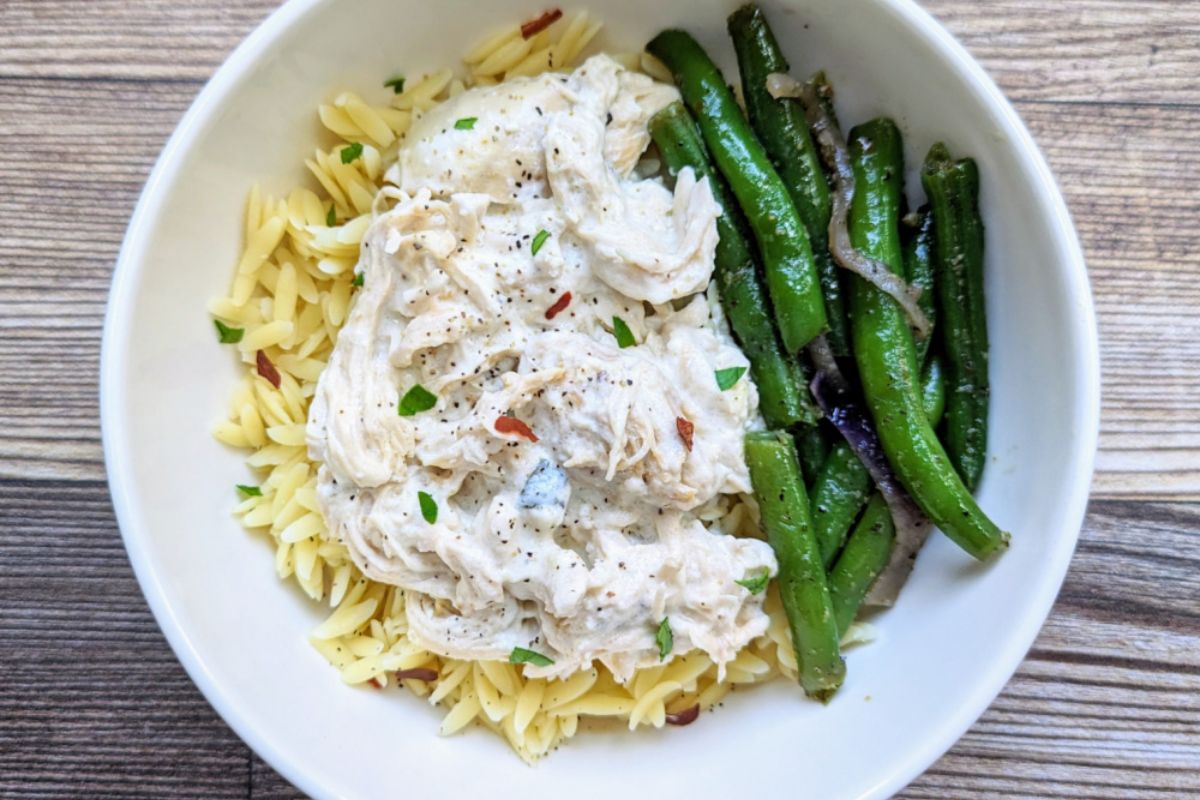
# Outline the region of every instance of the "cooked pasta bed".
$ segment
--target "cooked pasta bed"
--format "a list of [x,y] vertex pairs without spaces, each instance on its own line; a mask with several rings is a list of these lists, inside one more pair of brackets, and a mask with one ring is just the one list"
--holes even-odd
[[[525,761],[533,761],[576,733],[581,717],[611,718],[634,728],[686,722],[718,702],[736,685],[758,683],[783,673],[795,679],[796,664],[787,623],[773,590],[766,603],[770,626],[718,674],[717,666],[700,651],[684,654],[663,665],[641,669],[622,685],[601,665],[558,679],[525,678],[521,666],[499,661],[462,661],[437,656],[409,640],[402,588],[366,579],[355,567],[345,545],[328,536],[317,498],[317,465],[309,458],[305,430],[310,400],[348,314],[359,281],[355,273],[360,244],[375,215],[384,210],[383,177],[414,118],[470,87],[574,67],[599,34],[600,23],[582,11],[557,20],[527,38],[517,24],[486,38],[466,55],[463,76],[445,68],[372,100],[348,91],[318,109],[321,122],[337,141],[304,161],[315,181],[313,188],[297,187],[285,198],[265,197],[257,187],[251,191],[245,214],[245,246],[229,295],[209,304],[223,341],[236,346],[246,370],[233,395],[228,418],[215,426],[215,437],[225,444],[250,451],[245,463],[261,477],[258,486],[239,487],[244,497],[234,510],[246,527],[267,534],[274,545],[277,576],[293,580],[312,600],[333,609],[328,618],[309,635],[313,646],[338,670],[346,683],[383,689],[396,683],[447,710],[439,731],[446,736],[478,723],[502,735]],[[758,537],[756,513],[751,505],[737,502],[716,508],[708,521],[729,533]],[[660,76],[662,67],[643,54],[615,56],[624,66]]]

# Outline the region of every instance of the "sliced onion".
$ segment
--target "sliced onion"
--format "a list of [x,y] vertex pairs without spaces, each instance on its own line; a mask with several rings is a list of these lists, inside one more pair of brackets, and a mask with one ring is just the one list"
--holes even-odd
[[814,134],[824,162],[834,174],[835,189],[832,195],[832,213],[828,231],[830,251],[840,266],[857,274],[894,299],[904,311],[910,324],[921,338],[927,336],[931,328],[930,323],[917,304],[920,290],[910,286],[883,263],[862,254],[851,245],[847,219],[854,192],[855,182],[845,138],[823,103],[814,80],[802,84],[784,73],[771,73],[766,80],[767,92],[776,98],[798,98],[805,110],[806,119]]
[[811,341],[807,347],[808,354],[817,372],[824,375],[827,380],[831,381],[834,388],[840,392],[845,392],[849,385],[841,371],[831,347],[825,334],[821,334]]
[[773,99],[794,98],[800,98],[803,91],[803,85],[788,74],[775,72],[768,75],[766,79],[766,89]]
[[883,452],[878,436],[866,411],[843,390],[839,390],[825,374],[819,372],[811,384],[812,394],[826,416],[848,443],[868,471],[889,508],[896,530],[895,542],[888,562],[868,590],[863,603],[874,606],[892,606],[912,570],[917,553],[932,530],[931,523],[897,479]]
[[698,718],[700,711],[700,707],[698,703],[690,707],[679,712],[666,714],[665,720],[668,724],[680,726],[684,726],[692,723]]

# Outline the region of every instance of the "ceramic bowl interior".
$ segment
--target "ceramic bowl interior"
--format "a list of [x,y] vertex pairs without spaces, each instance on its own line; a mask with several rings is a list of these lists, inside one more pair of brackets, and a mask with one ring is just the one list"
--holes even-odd
[[[306,179],[301,163],[319,139],[315,107],[344,87],[383,100],[385,77],[448,66],[483,33],[541,10],[526,0],[292,0],[237,49],[201,94],[161,156],[131,224],[115,277],[105,333],[102,386],[104,440],[114,501],[128,551],[149,602],[178,656],[212,704],[250,745],[305,792],[318,797],[374,797],[451,787],[458,797],[616,797],[634,787],[647,797],[748,797],[782,786],[819,798],[882,797],[898,789],[947,749],[996,695],[1030,646],[1060,586],[1081,523],[1097,434],[1098,364],[1091,302],[1078,243],[1052,176],[1017,117],[984,73],[925,12],[902,0],[765,0],[763,4],[798,76],[824,66],[838,89],[838,112],[846,124],[884,113],[897,119],[905,135],[911,199],[919,200],[914,168],[936,139],[979,161],[987,226],[987,296],[992,345],[990,459],[979,494],[981,505],[1013,535],[1011,550],[993,564],[977,566],[940,534],[931,539],[897,608],[877,617],[878,641],[849,653],[847,684],[828,707],[804,700],[797,687],[783,681],[738,693],[688,728],[581,735],[531,770],[487,731],[438,739],[439,711],[409,695],[348,688],[305,639],[324,612],[276,577],[265,538],[245,533],[230,515],[234,484],[251,480],[240,456],[209,438],[210,425],[223,414],[237,369],[228,351],[216,345],[205,302],[227,289],[240,246],[240,215],[252,181],[277,194]],[[589,8],[607,23],[604,45],[613,51],[635,49],[664,26],[686,27],[735,75],[724,21],[733,4],[716,0],[595,0]]]

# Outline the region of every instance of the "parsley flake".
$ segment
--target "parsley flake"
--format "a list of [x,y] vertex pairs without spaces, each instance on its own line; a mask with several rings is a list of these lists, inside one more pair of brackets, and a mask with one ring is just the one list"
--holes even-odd
[[247,497],[261,497],[262,493],[261,488],[257,486],[237,484],[236,487],[239,492]]
[[767,587],[769,580],[769,573],[765,573],[752,577],[747,577],[734,582],[743,587],[753,595],[761,594]]
[[472,130],[474,127],[478,119],[477,117],[465,117],[457,120],[454,124],[454,128],[458,130]]
[[235,344],[242,340],[244,333],[244,329],[231,327],[226,325],[219,320],[214,319],[213,321],[218,334],[219,342],[223,344]]
[[745,367],[732,367],[716,370],[714,374],[717,384],[721,391],[726,391],[736,384],[743,374],[747,371]]
[[618,344],[619,348],[623,349],[628,347],[635,346],[637,342],[625,321],[619,317],[614,316],[612,320],[613,326],[613,334]]
[[534,237],[531,244],[531,254],[536,255],[548,239],[550,234],[547,230],[541,229]]
[[673,634],[669,625],[669,619],[665,617],[658,626],[655,639],[659,649],[660,661],[665,660],[666,655],[670,653],[673,647]]
[[384,87],[393,89],[394,94],[400,94],[403,92],[405,84],[405,76],[394,76],[383,83]]
[[327,211],[325,219],[327,227],[332,227],[336,225],[336,207],[332,203]]
[[353,286],[357,287],[361,287],[364,285],[365,273],[361,272],[357,272],[351,282]]
[[398,415],[407,417],[431,409],[436,405],[437,397],[419,384],[414,384],[404,395],[398,403]]
[[554,660],[533,650],[519,647],[514,647],[509,657],[509,663],[514,664],[530,663],[536,666],[548,666],[554,664]]
[[428,524],[432,524],[436,522],[438,514],[438,504],[431,495],[423,491],[418,491],[418,499],[422,516]]
[[340,152],[341,163],[346,164],[350,164],[361,156],[363,152],[363,144],[358,141],[343,148]]

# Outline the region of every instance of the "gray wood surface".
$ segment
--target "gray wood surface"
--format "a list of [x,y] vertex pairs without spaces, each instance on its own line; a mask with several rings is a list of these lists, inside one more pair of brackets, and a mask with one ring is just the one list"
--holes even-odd
[[[204,81],[232,48],[275,4],[270,0],[0,0],[0,625],[0,798],[133,797],[286,798],[297,793],[246,748],[205,703],[174,659],[140,595],[120,543],[105,486],[97,417],[97,366],[102,315],[113,261],[139,189],[165,139]],[[1102,435],[1093,498],[1077,556],[1052,615],[1022,667],[995,703],[953,749],[903,793],[910,798],[1072,797],[1162,798],[1200,795],[1200,347],[1200,3],[1177,0],[934,1],[927,4],[987,66],[1024,116],[1057,172],[1083,239],[1100,316],[1104,387]]]

